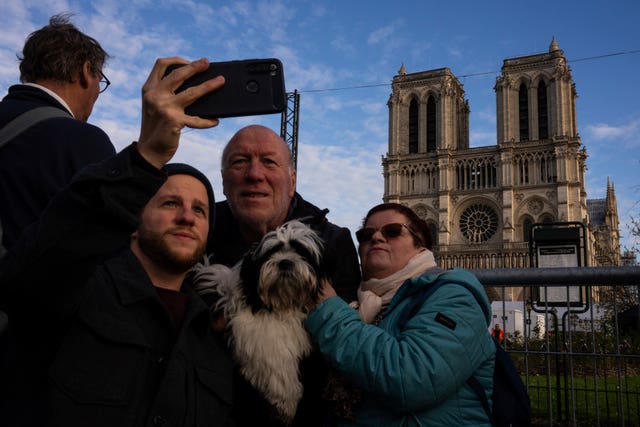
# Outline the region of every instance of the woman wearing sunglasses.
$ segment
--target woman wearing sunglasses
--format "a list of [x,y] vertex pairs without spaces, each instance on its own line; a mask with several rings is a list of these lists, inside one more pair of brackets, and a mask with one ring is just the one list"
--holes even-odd
[[[488,330],[491,318],[490,304],[482,286],[472,274],[460,269],[445,271],[438,269],[431,251],[432,241],[428,225],[409,208],[396,203],[386,203],[374,207],[367,213],[361,229],[356,232],[363,278],[358,291],[358,301],[349,305],[337,297],[330,284],[325,284],[320,303],[306,320],[306,327],[324,355],[334,367],[358,389],[359,393],[348,392],[354,412],[338,421],[338,425],[401,426],[489,426],[490,422],[478,397],[466,382],[472,375],[478,380],[487,395],[491,395],[495,348]],[[411,302],[425,289],[435,283],[433,291],[422,305]],[[352,396],[361,396],[355,404]]]

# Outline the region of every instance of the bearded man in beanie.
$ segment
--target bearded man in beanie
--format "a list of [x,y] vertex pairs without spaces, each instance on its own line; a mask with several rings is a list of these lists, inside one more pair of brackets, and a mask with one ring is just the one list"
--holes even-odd
[[[209,308],[191,288],[188,272],[204,253],[214,220],[214,197],[211,184],[201,172],[186,164],[167,164],[176,151],[182,127],[207,128],[219,122],[185,115],[183,107],[224,84],[224,77],[213,78],[185,92],[173,93],[186,79],[209,67],[206,59],[190,62],[179,58],[159,59],[144,86],[141,137],[115,156],[83,169],[64,190],[57,194],[34,226],[29,228],[0,262],[0,309],[8,311],[10,322],[10,348],[16,361],[10,386],[12,393],[0,402],[0,419],[3,426],[225,426],[230,424],[232,367],[221,336],[211,329]],[[176,63],[186,64],[163,78],[168,65]]]

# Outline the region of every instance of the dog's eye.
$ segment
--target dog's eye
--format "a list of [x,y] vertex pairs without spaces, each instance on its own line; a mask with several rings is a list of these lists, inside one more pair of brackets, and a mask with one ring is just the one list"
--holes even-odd
[[291,242],[290,240],[290,245],[294,248],[296,252],[306,259],[311,260],[315,259],[314,253],[308,250],[307,246],[306,246],[302,243],[296,240],[292,240]]
[[276,253],[281,250],[284,245],[282,242],[277,242],[274,246],[269,249],[263,254],[263,258],[266,259],[270,257],[275,253]]

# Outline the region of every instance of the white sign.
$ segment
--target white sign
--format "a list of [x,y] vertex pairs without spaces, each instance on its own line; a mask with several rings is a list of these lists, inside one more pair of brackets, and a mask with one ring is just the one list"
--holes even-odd
[[[538,267],[543,268],[578,267],[578,248],[574,245],[558,245],[556,246],[542,246],[538,247]],[[565,305],[575,303],[582,303],[581,293],[583,289],[579,286],[570,286],[566,287],[539,287],[539,300],[541,304]]]
[[543,268],[574,267],[578,267],[577,247],[574,245],[565,245],[561,246],[542,246],[538,247],[538,267]]

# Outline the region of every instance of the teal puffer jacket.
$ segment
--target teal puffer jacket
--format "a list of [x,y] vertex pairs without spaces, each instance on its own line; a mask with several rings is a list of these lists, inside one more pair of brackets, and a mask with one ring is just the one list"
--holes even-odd
[[[356,311],[339,298],[330,298],[319,305],[307,318],[306,327],[323,354],[333,366],[364,391],[362,401],[355,415],[355,422],[343,425],[382,426],[491,426],[478,398],[466,382],[471,375],[475,376],[486,390],[487,395],[491,396],[495,348],[488,330],[491,318],[491,307],[483,287],[473,275],[461,269],[453,269],[440,274],[428,274],[408,280],[399,289],[391,302],[383,319],[378,326],[364,323]],[[400,331],[398,320],[413,295],[421,288],[435,280],[444,280],[444,285],[439,287]]]

